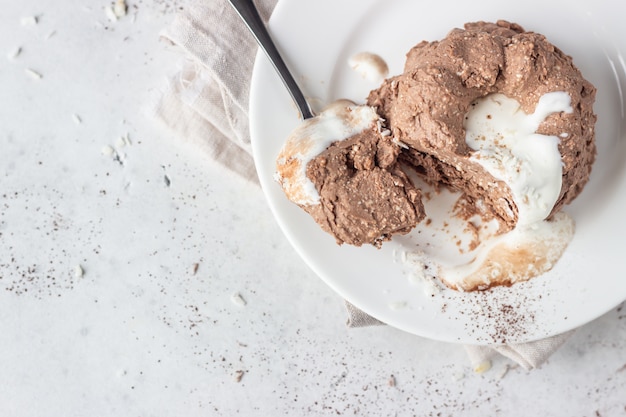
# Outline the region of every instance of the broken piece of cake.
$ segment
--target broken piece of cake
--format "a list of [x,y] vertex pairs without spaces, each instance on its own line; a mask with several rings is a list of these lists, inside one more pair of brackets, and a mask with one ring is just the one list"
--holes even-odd
[[399,146],[392,141],[389,130],[384,128],[381,120],[373,108],[366,106],[358,106],[343,101],[334,104],[313,119],[308,119],[290,135],[277,160],[277,178],[289,199],[307,211],[324,230],[332,234],[338,242],[359,246],[367,244],[378,246],[393,235],[407,233],[425,216],[420,192],[411,182],[398,165]]

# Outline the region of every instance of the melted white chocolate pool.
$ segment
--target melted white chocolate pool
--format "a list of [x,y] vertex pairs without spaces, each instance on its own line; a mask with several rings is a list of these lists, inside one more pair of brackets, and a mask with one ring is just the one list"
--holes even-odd
[[564,92],[553,92],[542,95],[533,114],[526,114],[521,108],[518,102],[501,94],[488,95],[475,103],[465,119],[466,142],[474,151],[471,158],[493,176],[509,185],[518,210],[518,226],[530,225],[543,220],[549,216],[561,192],[562,180],[562,162],[559,147],[559,137],[537,134],[538,127],[550,114],[561,112],[571,113],[570,96]]
[[[562,162],[559,147],[559,137],[537,134],[538,127],[550,114],[561,112],[572,113],[569,94],[562,92],[555,92],[542,95],[533,114],[526,114],[517,101],[500,94],[489,95],[476,102],[465,118],[466,142],[474,151],[471,158],[492,175],[509,186],[518,209],[518,220],[514,229],[507,233],[489,238],[482,242],[471,262],[459,265],[439,265],[440,278],[449,286],[460,290],[488,288],[492,285],[513,283],[530,279],[549,271],[562,255],[574,235],[574,221],[566,213],[557,213],[550,221],[546,220],[550,215],[560,194],[562,185]],[[568,134],[564,131],[560,136]]]

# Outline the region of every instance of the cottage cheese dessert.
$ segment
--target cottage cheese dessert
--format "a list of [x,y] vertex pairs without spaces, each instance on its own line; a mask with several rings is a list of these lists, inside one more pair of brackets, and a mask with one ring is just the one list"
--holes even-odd
[[[394,234],[407,232],[425,217],[420,191],[413,184],[406,173],[417,174],[431,184],[442,185],[461,193],[468,206],[476,206],[499,221],[499,236],[486,244],[470,265],[442,270],[439,277],[451,288],[466,290],[481,289],[528,279],[549,270],[561,255],[574,232],[573,221],[558,211],[579,194],[587,182],[596,153],[593,106],[596,90],[582,75],[569,57],[539,34],[525,31],[517,24],[499,21],[467,23],[463,29],[454,29],[441,41],[419,43],[408,52],[403,73],[385,80],[380,87],[369,94],[366,106],[337,105],[321,118],[337,118],[343,134],[327,134],[316,128],[314,134],[305,127],[298,128],[287,142],[277,161],[278,179],[289,198],[310,213],[316,221],[340,243],[379,245]],[[300,157],[305,147],[306,158]]]
[[[479,22],[466,24],[464,29],[454,29],[441,41],[421,42],[408,52],[404,74],[387,79],[379,89],[371,92],[368,101],[388,123],[392,136],[409,147],[401,156],[431,181],[443,183],[462,191],[472,198],[485,200],[509,230],[515,226],[522,211],[537,198],[542,200],[536,204],[548,206],[549,213],[554,213],[577,196],[587,182],[596,153],[594,129],[596,118],[593,112],[595,89],[573,64],[572,59],[546,40],[542,35],[525,31],[518,25],[500,21],[496,23]],[[552,156],[552,165],[560,157],[562,164],[559,184],[543,185],[536,182],[558,180],[557,167],[544,167],[547,171],[537,171],[535,166],[526,168],[526,177],[514,180],[505,173],[507,164],[536,165],[538,157],[546,152]],[[475,106],[482,107],[481,115],[467,119]],[[558,194],[553,202],[547,191]],[[535,134],[543,136],[536,145]]]

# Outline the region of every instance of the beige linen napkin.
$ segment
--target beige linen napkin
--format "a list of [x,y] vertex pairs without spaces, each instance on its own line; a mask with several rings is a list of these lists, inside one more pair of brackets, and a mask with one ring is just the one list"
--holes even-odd
[[[192,0],[190,6],[176,15],[171,25],[162,31],[162,37],[180,48],[183,52],[179,71],[169,81],[153,110],[155,118],[173,131],[181,139],[192,143],[214,160],[250,181],[258,182],[251,153],[248,122],[248,106],[249,84],[257,48],[255,41],[235,12],[226,0]],[[499,354],[509,358],[526,369],[537,368],[568,339],[571,332],[540,341],[518,345],[496,346],[465,346],[474,370],[480,368],[487,361]],[[349,328],[384,324],[346,302]],[[262,19],[267,21],[277,0],[256,0]]]

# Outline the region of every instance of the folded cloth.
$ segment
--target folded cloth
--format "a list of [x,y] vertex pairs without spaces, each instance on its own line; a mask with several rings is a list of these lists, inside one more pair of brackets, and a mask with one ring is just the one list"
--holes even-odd
[[510,359],[520,365],[525,369],[530,370],[538,367],[557,350],[564,344],[576,330],[572,330],[562,334],[532,342],[497,346],[484,346],[466,345],[465,347],[472,365],[475,370],[480,370],[484,363],[488,363],[495,355],[499,354]]
[[[183,139],[196,145],[211,158],[250,181],[258,182],[250,144],[248,118],[248,104],[250,81],[257,48],[257,44],[226,0],[203,1],[195,0],[187,8],[175,16],[173,23],[162,31],[161,36],[184,50],[184,58],[180,64],[180,72],[170,79],[154,109],[154,115]],[[262,0],[257,3],[261,17],[267,21],[277,0]]]
[[[188,8],[178,13],[171,25],[163,30],[162,37],[182,49],[184,53],[179,71],[171,78],[154,108],[154,116],[183,140],[191,142],[207,154],[209,158],[218,162],[228,169],[251,181],[258,182],[251,153],[248,119],[248,102],[250,82],[257,46],[253,38],[234,10],[226,0],[193,0]],[[509,358],[526,369],[537,368],[568,339],[571,332],[532,343],[502,346],[465,346],[474,369],[484,368],[483,364],[499,354]],[[348,317],[347,326],[351,328],[385,324],[346,302]],[[267,21],[277,0],[256,0],[262,18]]]

